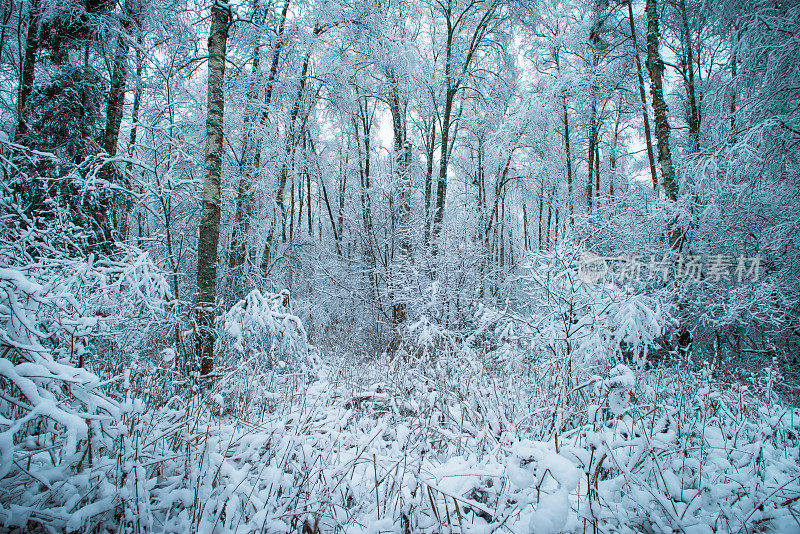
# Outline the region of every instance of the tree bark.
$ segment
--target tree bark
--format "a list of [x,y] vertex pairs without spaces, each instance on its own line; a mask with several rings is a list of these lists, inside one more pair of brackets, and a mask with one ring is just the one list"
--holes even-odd
[[681,14],[684,46],[685,50],[685,61],[686,77],[684,78],[689,106],[688,126],[692,152],[697,153],[700,149],[700,116],[697,104],[694,72],[695,68],[694,54],[691,31],[688,22],[688,18],[685,0],[679,0],[679,6]]
[[448,32],[446,52],[445,75],[446,88],[445,97],[445,104],[441,129],[441,144],[440,165],[436,191],[436,204],[434,213],[432,233],[433,247],[432,251],[435,256],[438,251],[438,240],[442,227],[444,214],[447,184],[447,171],[449,156],[448,146],[452,108],[456,92],[453,88],[451,78],[452,32]]
[[106,111],[106,123],[103,140],[103,148],[108,155],[112,157],[116,155],[121,122],[123,117],[124,94],[127,75],[127,63],[128,43],[125,35],[119,35],[114,60]]
[[[647,44],[648,56],[647,65],[650,73],[652,102],[655,119],[655,134],[657,139],[658,153],[658,158],[662,173],[662,184],[666,197],[671,201],[676,201],[678,192],[669,144],[670,128],[667,117],[667,106],[663,96],[662,77],[664,66],[659,50],[659,25],[657,5],[657,0],[647,0],[646,4],[648,24],[648,33]],[[668,243],[672,249],[679,249],[681,232],[674,219],[667,225]]]
[[430,241],[431,224],[430,213],[432,195],[433,160],[435,149],[436,127],[436,119],[435,116],[431,118],[430,135],[426,140],[426,169],[425,180],[424,199],[425,203],[424,210],[425,221],[424,236],[424,244],[427,249]]
[[674,170],[669,143],[670,129],[667,117],[668,109],[663,94],[662,78],[664,67],[659,51],[660,43],[659,22],[657,4],[657,0],[647,0],[646,5],[648,25],[647,48],[647,66],[651,80],[651,94],[655,120],[655,134],[657,139],[658,157],[662,175],[663,189],[668,199],[673,201],[677,200],[677,187],[675,181]]
[[739,39],[739,30],[734,28],[734,36],[733,49],[731,53],[730,69],[731,75],[731,90],[730,113],[730,140],[731,144],[735,144],[737,139],[735,117],[737,106],[737,55]]
[[617,157],[617,149],[619,134],[619,128],[622,116],[622,98],[621,93],[617,103],[617,111],[615,120],[610,156],[609,188],[609,196],[612,203],[613,203],[615,179],[616,179]]
[[539,252],[543,250],[543,240],[542,223],[544,207],[544,179],[540,186],[538,201],[539,199],[538,208],[538,239],[537,243]]
[[[321,190],[326,209],[328,214],[335,243],[336,250],[338,255],[341,255],[340,244],[340,238],[339,233],[325,184],[324,177],[320,169],[319,162],[319,155],[317,154],[313,140],[309,132],[308,137],[308,142],[311,156],[313,154],[317,172],[318,183]],[[323,236],[320,232],[320,238]]]
[[[591,213],[593,204],[593,184],[595,177],[599,172],[599,160],[597,156],[597,148],[600,124],[597,115],[597,102],[599,89],[597,81],[597,70],[600,60],[601,36],[606,16],[605,12],[608,6],[607,0],[594,0],[594,22],[589,33],[589,45],[591,61],[591,70],[592,82],[590,88],[590,112],[588,138],[588,166],[587,189],[587,211]],[[594,195],[599,195],[599,187],[595,188]]]
[[211,27],[208,42],[208,99],[204,189],[198,246],[197,275],[198,294],[196,311],[197,333],[197,355],[200,362],[200,376],[208,379],[213,372],[214,360],[217,258],[220,226],[220,184],[223,149],[224,95],[224,82],[227,38],[231,18],[229,10],[214,2],[211,8]]
[[523,218],[523,233],[524,247],[523,247],[526,252],[529,250],[528,222],[527,208],[527,204],[524,200],[522,204]]
[[591,117],[590,121],[588,149],[588,171],[586,193],[587,191],[587,214],[592,213],[593,199],[594,164],[595,154],[595,138],[593,134],[595,130],[594,121],[594,117]]
[[596,201],[599,206],[600,188],[600,163],[601,161],[599,144],[600,146],[600,139],[596,139],[595,142],[595,191]]
[[570,145],[570,133],[568,109],[566,102],[566,96],[562,96],[563,112],[564,138],[566,162],[568,193],[568,207],[570,223],[570,227],[574,224],[573,201],[573,187],[572,164]]
[[628,10],[633,49],[633,54],[636,62],[639,88],[639,92],[642,109],[645,139],[649,165],[653,187],[654,191],[658,189],[658,181],[654,153],[652,146],[649,118],[647,107],[646,95],[640,57],[639,56],[634,19],[632,9],[632,0],[628,0]]
[[[406,119],[405,108],[401,100],[399,83],[395,71],[389,67],[386,71],[389,88],[388,102],[392,118],[395,170],[399,200],[396,213],[396,217],[399,224],[399,254],[400,260],[399,273],[393,273],[397,281],[396,288],[402,288],[406,283],[404,273],[412,259],[412,233],[410,217],[411,211],[411,186],[409,173],[411,149],[406,140]],[[392,312],[393,327],[396,328],[406,320],[406,312],[405,303],[399,300],[395,291]]]
[[22,68],[22,73],[18,93],[17,109],[18,115],[18,122],[15,138],[18,142],[27,132],[27,124],[25,118],[25,107],[32,92],[35,78],[35,66],[39,45],[39,24],[40,20],[39,5],[39,0],[31,0],[29,11],[29,23],[26,41],[25,53]]

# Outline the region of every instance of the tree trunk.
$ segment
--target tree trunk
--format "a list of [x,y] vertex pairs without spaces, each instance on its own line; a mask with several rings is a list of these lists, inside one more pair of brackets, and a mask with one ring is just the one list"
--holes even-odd
[[[128,149],[128,158],[132,159],[136,145],[137,139],[138,125],[141,102],[142,88],[141,78],[143,73],[143,55],[140,49],[141,45],[141,32],[137,36],[136,63],[136,84],[131,115],[131,128]],[[132,209],[133,205],[130,195],[126,195],[124,199],[123,213],[121,215],[122,228],[120,233],[123,239],[127,239],[128,231],[128,217]],[[142,214],[140,209],[138,215],[137,238],[137,246],[142,247]],[[132,163],[130,160],[126,167],[126,175],[130,177],[133,169]]]
[[544,181],[542,181],[539,192],[538,215],[538,240],[537,242],[539,251],[543,250],[543,239],[542,224],[544,204]]
[[340,172],[338,188],[337,224],[338,232],[338,239],[339,243],[337,248],[341,249],[341,242],[343,238],[344,230],[344,215],[345,199],[347,180],[347,172],[349,161],[349,139],[348,137],[347,151],[344,158],[344,166]]
[[[340,238],[339,233],[325,184],[324,177],[320,169],[319,162],[319,157],[316,151],[314,143],[310,133],[308,133],[308,142],[310,153],[314,158],[318,182],[329,218],[334,239],[337,255],[341,256],[340,243]],[[322,234],[320,230],[320,239],[322,238]]]
[[431,223],[430,214],[432,196],[433,161],[435,149],[436,127],[436,119],[434,115],[431,119],[430,132],[429,136],[426,140],[426,169],[425,180],[424,199],[425,203],[424,210],[425,221],[424,238],[424,242],[426,249],[430,241]]
[[[403,288],[406,284],[404,273],[412,259],[412,231],[410,217],[411,212],[410,153],[411,146],[406,142],[406,120],[405,109],[401,100],[399,83],[394,69],[388,68],[386,74],[389,85],[388,101],[392,119],[395,169],[399,200],[396,213],[396,218],[399,223],[399,232],[400,244],[399,249],[400,259],[399,272],[394,275],[398,279],[397,288]],[[406,318],[406,312],[405,303],[399,300],[395,292],[392,313],[393,328],[397,328]]]
[[[657,139],[658,153],[658,158],[662,173],[663,189],[667,198],[672,201],[677,201],[677,188],[669,143],[670,128],[667,118],[667,106],[663,96],[662,77],[664,67],[659,50],[659,24],[656,0],[647,0],[646,4],[648,23],[648,32],[647,45],[648,55],[647,66],[650,74],[652,102],[655,119],[655,134]],[[670,248],[679,249],[681,232],[674,220],[668,224],[667,232]]]
[[[106,123],[103,138],[103,149],[111,157],[116,156],[120,127],[122,121],[127,73],[127,62],[128,44],[126,35],[122,34],[118,37],[111,78],[106,111]],[[127,176],[118,176],[112,164],[107,164],[102,171],[102,175],[110,182],[118,182],[123,189],[112,193],[113,200],[109,210],[118,239],[125,240],[127,234],[128,198],[130,193],[124,190],[128,189]],[[126,8],[122,26],[123,30],[127,30],[129,23],[128,13]]]
[[529,250],[528,222],[527,207],[526,202],[523,201],[522,205],[523,217],[523,233],[524,247],[523,247],[526,252]]
[[447,171],[449,156],[449,145],[450,123],[456,91],[453,86],[451,69],[453,38],[454,31],[449,17],[447,18],[448,28],[445,53],[445,101],[444,112],[441,127],[441,147],[439,175],[437,183],[437,194],[433,225],[433,254],[436,255],[438,251],[438,241],[442,228],[446,196],[447,182]]
[[204,191],[198,244],[197,277],[198,294],[196,311],[197,333],[197,356],[200,361],[200,375],[207,378],[212,374],[214,365],[215,319],[216,297],[216,273],[221,211],[220,200],[220,185],[223,149],[224,96],[224,82],[227,40],[230,21],[230,11],[215,2],[211,8],[211,27],[208,42],[208,99]]
[[[592,212],[593,200],[593,183],[599,170],[599,160],[597,156],[597,148],[600,124],[597,114],[597,102],[599,89],[597,81],[597,70],[600,60],[599,56],[601,44],[601,35],[606,17],[605,12],[608,6],[607,0],[594,0],[594,22],[590,30],[588,43],[590,51],[592,82],[590,88],[590,110],[588,140],[588,167],[587,190],[587,213]],[[599,195],[599,188],[595,188],[594,195]]]
[[[142,83],[141,79],[143,72],[143,54],[138,47],[136,53],[136,87],[134,92],[134,96],[131,117],[131,127],[128,152],[131,156],[136,144],[142,92]],[[141,36],[137,40],[137,45],[141,47]]]
[[669,143],[670,129],[667,117],[668,109],[663,94],[662,78],[664,67],[659,51],[660,43],[659,22],[657,4],[657,0],[647,0],[646,5],[648,24],[647,49],[647,67],[650,74],[652,103],[655,119],[655,134],[657,139],[658,159],[662,174],[663,189],[668,199],[673,201],[677,200],[677,187],[675,182],[674,171]]
[[307,229],[309,237],[313,237],[312,211],[311,190],[311,177],[308,169],[307,152],[306,154],[307,148],[306,135],[304,135],[302,144],[303,156],[303,171],[306,181],[307,208],[307,221],[308,229]]
[[609,196],[612,203],[613,203],[614,191],[614,186],[616,177],[617,159],[617,149],[619,134],[619,128],[622,116],[622,96],[620,92],[620,96],[617,103],[617,112],[614,124],[614,128],[610,156],[609,190]]
[[127,72],[127,63],[128,43],[125,35],[120,35],[118,38],[107,104],[106,123],[103,140],[103,148],[108,155],[112,157],[116,155],[120,127],[123,116],[124,97]]
[[588,166],[587,189],[586,187],[587,195],[587,214],[591,214],[593,202],[593,189],[594,173],[595,145],[596,140],[592,132],[595,131],[594,120],[594,116],[590,120],[588,156]]
[[649,118],[647,107],[646,95],[640,57],[639,56],[634,19],[632,9],[632,0],[627,0],[628,8],[629,18],[633,47],[633,54],[636,62],[639,87],[639,92],[642,109],[645,139],[646,146],[653,188],[654,190],[658,190],[658,181],[654,155],[651,138]]
[[26,41],[24,60],[22,66],[22,73],[19,86],[17,106],[18,116],[18,121],[15,139],[18,141],[27,133],[27,124],[25,120],[25,107],[32,92],[35,78],[35,66],[39,45],[39,24],[40,20],[39,5],[39,0],[31,0],[29,11],[29,23]]
[[550,244],[551,242],[550,237],[551,221],[552,217],[553,199],[552,195],[548,197],[547,211],[547,215],[545,231],[545,238],[546,246],[547,250],[550,250]]
[[595,192],[596,202],[599,206],[600,188],[600,152],[599,148],[600,140],[596,138],[595,145]]
[[739,30],[734,28],[734,36],[733,49],[731,53],[730,67],[731,77],[731,90],[730,113],[730,143],[735,144],[737,139],[735,117],[737,106],[737,55],[739,39]]
[[568,193],[568,206],[570,225],[571,227],[574,223],[573,202],[573,187],[572,164],[570,145],[570,134],[568,108],[566,102],[566,96],[562,96],[563,112],[564,138],[566,162]]
[[692,37],[688,22],[688,18],[685,0],[679,0],[683,29],[683,37],[685,52],[685,59],[686,77],[684,78],[689,106],[688,126],[692,152],[697,153],[700,149],[700,116],[697,104],[694,72],[695,70]]

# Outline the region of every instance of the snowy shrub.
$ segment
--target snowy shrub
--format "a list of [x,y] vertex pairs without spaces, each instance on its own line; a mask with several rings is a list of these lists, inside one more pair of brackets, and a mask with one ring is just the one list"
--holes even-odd
[[452,353],[455,349],[455,341],[452,332],[438,324],[431,321],[428,317],[423,315],[418,320],[406,326],[406,336],[403,336],[395,353],[400,358],[413,358],[419,360],[425,360]]
[[579,257],[562,251],[532,256],[524,271],[525,297],[521,303],[528,317],[521,322],[531,333],[540,356],[554,355],[563,358],[570,358],[586,369],[627,358],[637,365],[643,364],[647,357],[648,351],[672,320],[658,296],[635,291],[632,287],[622,287],[607,276],[593,282],[580,279],[577,264]]
[[73,530],[88,524],[93,516],[114,506],[116,461],[111,456],[119,430],[121,406],[105,392],[105,385],[94,373],[72,365],[67,358],[57,358],[47,347],[49,335],[40,317],[69,310],[75,300],[66,295],[48,293],[43,286],[30,280],[19,270],[0,268],[0,318],[4,326],[0,334],[0,399],[0,487],[3,494],[0,516],[6,525],[26,528],[29,521],[46,525],[52,528]]
[[311,373],[315,365],[316,353],[308,344],[306,331],[300,319],[290,311],[288,290],[277,294],[269,293],[263,294],[255,288],[246,297],[235,304],[222,317],[222,334],[220,338],[221,358],[223,365],[240,365],[245,361],[251,368],[261,371],[270,371],[278,373]]

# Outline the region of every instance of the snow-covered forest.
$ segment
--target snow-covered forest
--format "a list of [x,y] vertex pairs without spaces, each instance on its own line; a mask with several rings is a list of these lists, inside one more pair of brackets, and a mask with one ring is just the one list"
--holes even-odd
[[0,529],[4,532],[393,533],[711,533],[800,532],[800,5],[796,0],[239,0],[235,2],[146,0],[0,0]]

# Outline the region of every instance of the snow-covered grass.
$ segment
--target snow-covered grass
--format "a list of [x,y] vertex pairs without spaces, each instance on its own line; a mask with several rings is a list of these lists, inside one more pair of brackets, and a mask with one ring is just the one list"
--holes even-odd
[[324,367],[315,381],[292,375],[276,376],[243,413],[231,414],[214,396],[170,399],[164,406],[147,406],[130,396],[120,405],[121,423],[113,449],[99,450],[81,466],[58,470],[45,448],[36,454],[15,448],[14,466],[3,480],[4,522],[23,526],[30,520],[57,528],[95,525],[99,530],[231,532],[295,532],[305,524],[321,532],[595,532],[738,532],[799,530],[792,512],[800,495],[798,452],[800,412],[764,402],[745,388],[722,389],[687,375],[651,373],[637,377],[625,366],[615,367],[607,378],[548,393],[547,376],[493,376],[476,364],[441,361],[422,366],[385,358],[369,362],[342,362]]
[[322,354],[306,344],[305,329],[280,295],[251,294],[225,315],[222,348],[231,352],[213,389],[201,393],[182,377],[175,348],[125,364],[121,376],[106,361],[80,369],[74,361],[96,361],[106,345],[90,342],[92,331],[105,340],[120,321],[112,303],[125,302],[150,324],[164,309],[143,309],[139,301],[155,302],[148,288],[163,288],[140,255],[127,264],[87,267],[82,278],[94,284],[72,284],[85,293],[80,307],[68,285],[36,283],[20,270],[0,270],[4,352],[0,357],[0,523],[24,529],[144,532],[534,532],[800,532],[794,510],[800,501],[800,410],[784,405],[772,390],[776,374],[769,368],[746,384],[717,384],[709,368],[674,367],[648,370],[625,362],[621,344],[647,346],[658,323],[659,305],[609,288],[595,294],[563,277],[544,287],[550,300],[542,320],[481,306],[468,336],[423,318],[413,322],[393,353],[363,358],[343,349],[340,355]]

